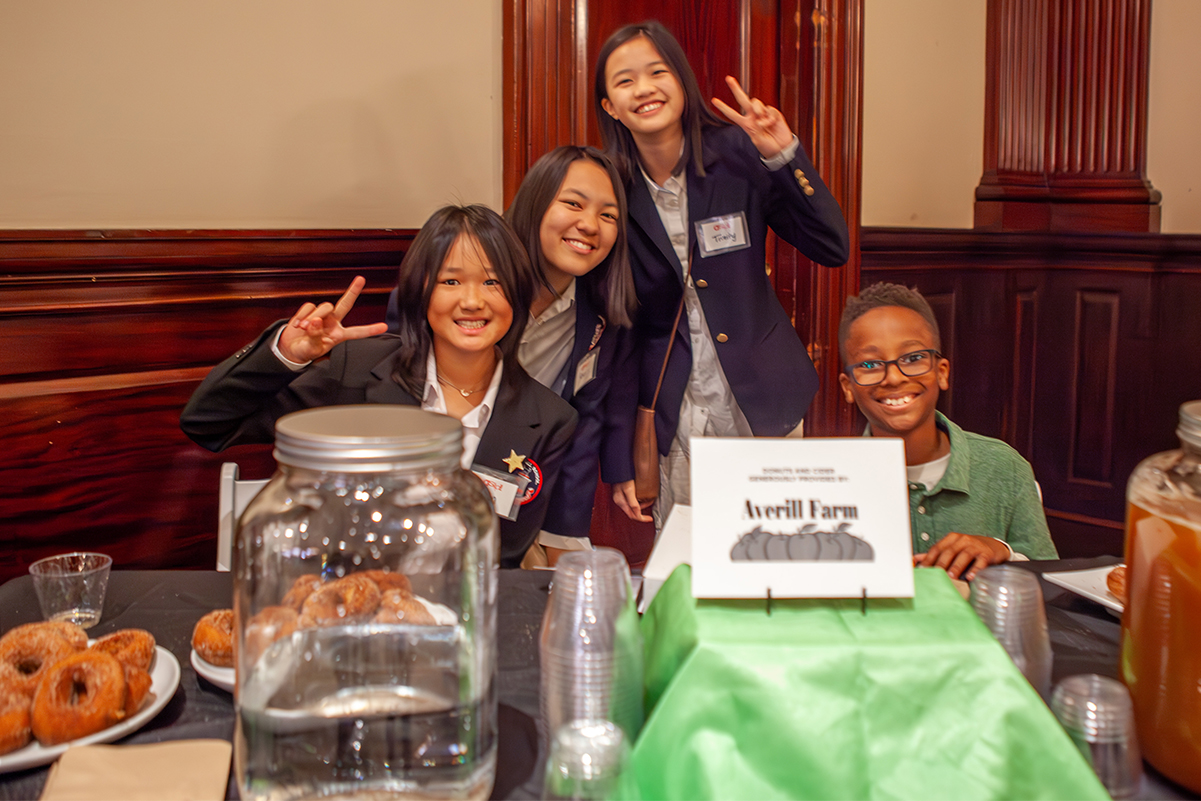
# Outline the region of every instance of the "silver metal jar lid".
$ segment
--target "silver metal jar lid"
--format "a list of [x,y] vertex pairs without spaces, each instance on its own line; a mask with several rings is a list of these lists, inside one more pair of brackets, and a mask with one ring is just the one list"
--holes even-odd
[[1182,404],[1179,411],[1179,422],[1177,434],[1182,441],[1201,448],[1201,399]]
[[289,414],[277,420],[274,455],[279,463],[306,469],[347,472],[368,472],[438,468],[447,469],[457,466],[462,450],[462,427],[458,420],[415,407],[383,404],[320,407]]

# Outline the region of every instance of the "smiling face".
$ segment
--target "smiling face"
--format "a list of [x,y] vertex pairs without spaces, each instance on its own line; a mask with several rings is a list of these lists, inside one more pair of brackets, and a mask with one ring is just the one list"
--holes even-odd
[[569,166],[559,190],[544,213],[539,228],[540,245],[549,282],[560,292],[566,288],[571,278],[583,276],[599,265],[609,254],[617,238],[619,212],[616,197],[608,175],[602,167],[591,161],[578,159]]
[[427,320],[431,329],[436,358],[440,361],[456,354],[466,356],[489,352],[509,330],[513,320],[513,310],[477,240],[466,234],[460,234],[449,249],[436,278],[427,309]]
[[[865,387],[857,384],[844,372],[838,377],[846,400],[857,405],[868,420],[874,436],[895,436],[905,439],[917,435],[932,436],[936,426],[935,410],[940,390],[948,389],[949,361],[939,357],[933,370],[922,375],[912,377],[903,375],[896,365],[888,365],[884,379],[879,385]],[[881,306],[865,312],[850,325],[844,348],[848,365],[871,360],[893,360],[915,351],[936,348],[935,337],[926,321],[915,311],[901,306]]]
[[650,40],[644,36],[636,36],[614,50],[605,64],[605,84],[606,96],[601,103],[604,110],[626,127],[637,141],[664,135],[682,135],[681,119],[685,103],[685,94],[679,81]]

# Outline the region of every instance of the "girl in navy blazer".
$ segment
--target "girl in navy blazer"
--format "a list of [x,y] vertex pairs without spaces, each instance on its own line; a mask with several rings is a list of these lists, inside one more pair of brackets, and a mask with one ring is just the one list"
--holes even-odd
[[[539,281],[517,357],[532,377],[572,404],[579,416],[579,424],[566,456],[538,539],[552,565],[561,551],[587,547],[599,464],[607,481],[624,481],[633,474],[629,448],[613,447],[615,440],[604,435],[607,397],[616,364],[626,358],[636,300],[627,254],[627,209],[621,177],[611,159],[593,147],[563,146],[544,154],[529,170],[504,216],[525,246]],[[396,291],[389,302],[389,329],[396,330]]]
[[[718,117],[705,102],[680,45],[665,27],[653,21],[620,28],[599,51],[594,90],[597,114],[605,144],[623,169],[630,210],[629,252],[640,307],[635,332],[636,352],[610,398],[614,448],[632,446],[636,404],[650,405],[666,353],[672,351],[656,406],[656,428],[661,457],[661,489],[656,514],[660,526],[673,502],[689,503],[690,438],[694,436],[785,436],[797,431],[817,387],[817,375],[765,272],[767,227],[816,262],[833,267],[846,263],[850,237],[841,210],[779,111],[747,95],[733,78],[726,78],[740,111],[715,98],[713,103],[733,125]],[[633,519],[650,520],[641,513],[650,500],[636,498],[631,480],[614,485],[614,501]],[[672,325],[683,296],[685,303],[678,327]]]
[[366,282],[357,276],[338,303],[304,304],[290,320],[278,322],[211,372],[193,394],[181,416],[181,428],[195,441],[215,452],[233,444],[273,441],[275,420],[287,413],[317,406],[370,403],[417,405],[458,418],[464,425],[464,467],[488,470],[503,477],[518,473],[527,478],[515,519],[500,518],[500,566],[516,567],[539,532],[578,418],[569,404],[531,379],[517,362],[517,351],[537,281],[521,243],[497,214],[483,206],[451,207],[438,210],[419,232],[400,266],[398,335],[384,335],[386,324],[345,327],[341,324]]

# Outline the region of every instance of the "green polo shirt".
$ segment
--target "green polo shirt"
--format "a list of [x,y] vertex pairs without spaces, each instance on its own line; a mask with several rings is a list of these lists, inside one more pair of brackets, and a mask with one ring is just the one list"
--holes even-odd
[[1031,466],[1019,453],[1000,440],[964,431],[940,412],[936,412],[937,425],[947,434],[950,441],[950,457],[945,474],[932,490],[923,484],[910,482],[908,486],[913,553],[924,553],[949,532],[992,537],[1003,540],[1016,552],[1033,559],[1057,559],[1058,555],[1050,536]]

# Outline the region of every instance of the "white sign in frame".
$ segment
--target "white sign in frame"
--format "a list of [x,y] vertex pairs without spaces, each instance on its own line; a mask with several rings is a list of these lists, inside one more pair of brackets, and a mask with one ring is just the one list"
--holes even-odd
[[913,562],[903,444],[900,439],[871,437],[787,439],[697,437],[692,440],[692,591],[696,598],[766,598],[824,598],[913,596]]

